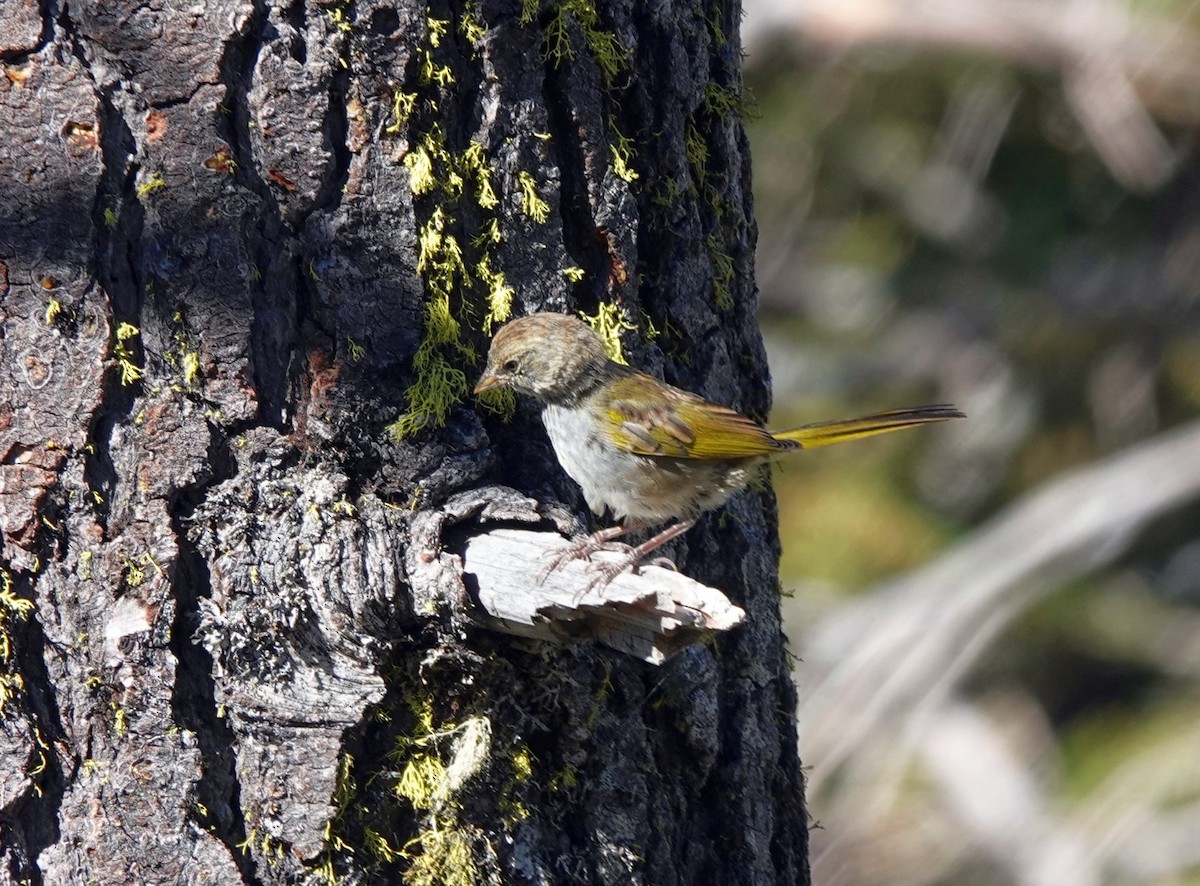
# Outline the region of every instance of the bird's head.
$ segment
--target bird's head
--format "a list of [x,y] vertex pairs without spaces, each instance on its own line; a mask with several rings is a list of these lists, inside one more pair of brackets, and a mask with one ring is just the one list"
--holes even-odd
[[476,393],[503,386],[545,402],[565,403],[578,399],[610,374],[611,364],[606,355],[602,340],[592,328],[574,316],[547,312],[535,314],[509,322],[497,333],[491,344],[485,370],[474,389]]

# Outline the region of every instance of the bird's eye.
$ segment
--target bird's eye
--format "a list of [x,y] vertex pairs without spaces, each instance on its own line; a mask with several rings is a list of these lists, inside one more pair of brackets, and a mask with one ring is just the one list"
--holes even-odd
[[519,361],[515,359],[508,359],[503,365],[503,371],[510,373],[516,372],[519,367]]

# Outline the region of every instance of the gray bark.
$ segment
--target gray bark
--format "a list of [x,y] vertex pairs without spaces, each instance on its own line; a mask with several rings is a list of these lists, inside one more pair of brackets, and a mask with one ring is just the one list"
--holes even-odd
[[[653,667],[580,637],[566,646],[524,642],[483,630],[460,568],[466,536],[438,516],[454,494],[502,483],[544,504],[546,529],[585,512],[526,404],[508,424],[462,400],[438,423],[409,403],[436,282],[418,236],[440,218],[465,255],[449,282],[460,339],[436,349],[449,365],[470,376],[487,342],[484,258],[515,292],[515,312],[620,305],[635,326],[622,337],[631,361],[761,418],[769,403],[755,313],[747,146],[734,106],[741,89],[736,5],[606,3],[546,2],[523,24],[518,3],[394,5],[383,2],[25,2],[4,3],[0,26],[0,529],[3,539],[0,881],[61,883],[321,882],[762,884],[807,882],[806,825],[793,718],[795,703],[779,624],[773,503],[768,492],[742,494],[675,547],[681,568],[746,610],[742,626]],[[472,142],[481,145],[498,206],[451,177]],[[413,153],[439,139],[446,153],[423,190]],[[632,140],[635,182],[617,175],[617,133]],[[386,426],[405,413],[415,432],[396,443]],[[549,209],[543,222],[530,205],[529,183]],[[441,534],[414,537],[419,520]]]

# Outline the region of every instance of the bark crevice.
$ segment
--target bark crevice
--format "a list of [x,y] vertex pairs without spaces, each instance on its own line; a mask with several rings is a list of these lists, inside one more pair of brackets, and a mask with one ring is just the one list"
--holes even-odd
[[228,720],[220,715],[213,672],[213,657],[195,637],[200,624],[200,601],[213,595],[209,564],[194,539],[193,521],[210,488],[235,476],[237,463],[213,428],[207,463],[214,468],[211,478],[178,491],[172,510],[172,526],[179,552],[171,577],[176,613],[171,630],[170,648],[177,662],[170,704],[175,722],[194,733],[201,757],[201,772],[194,786],[196,804],[190,814],[197,826],[208,831],[224,845],[246,884],[257,884],[255,857],[239,848],[247,839],[247,828],[240,795],[241,787],[237,773],[236,737]]

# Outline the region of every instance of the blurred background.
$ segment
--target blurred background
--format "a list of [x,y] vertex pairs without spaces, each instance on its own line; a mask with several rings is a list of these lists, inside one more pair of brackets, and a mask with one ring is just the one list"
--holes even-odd
[[810,779],[814,880],[818,884],[1200,884],[1200,160],[1194,148],[1200,113],[1200,0],[746,0],[744,35],[759,242],[758,279],[776,394],[774,427],[923,402],[953,401],[970,420],[811,453],[783,464],[775,476],[782,520],[784,604],[800,700],[801,753]]

